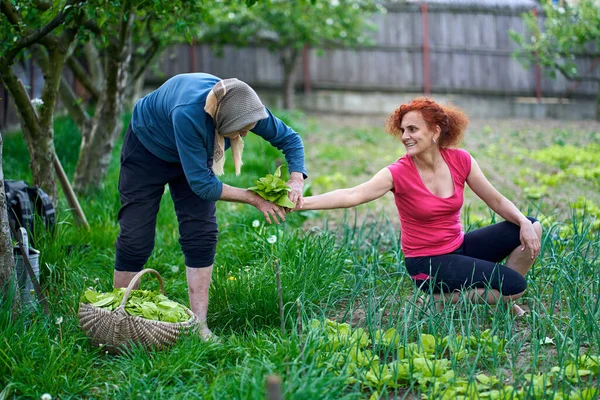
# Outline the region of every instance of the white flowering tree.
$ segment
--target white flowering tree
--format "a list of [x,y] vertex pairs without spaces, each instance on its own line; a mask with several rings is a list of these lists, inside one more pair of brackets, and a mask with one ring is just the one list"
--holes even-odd
[[526,36],[512,31],[511,36],[520,46],[517,56],[526,64],[537,62],[554,78],[559,74],[568,80],[581,82],[586,81],[597,82],[598,91],[597,100],[597,119],[600,119],[600,77],[598,64],[594,63],[595,69],[587,71],[582,71],[578,68],[577,61],[581,56],[600,58],[600,2],[596,0],[584,0],[569,2],[565,2],[559,7],[548,0],[544,0],[542,4],[545,17],[543,27],[539,25],[537,16],[532,12],[522,15],[527,29]]
[[307,46],[317,47],[322,49],[333,46],[349,46],[368,43],[366,30],[373,26],[367,22],[372,13],[384,10],[375,0],[327,0],[303,1],[274,0],[266,2],[249,2],[255,4],[248,8],[234,0],[216,0],[211,11],[215,24],[209,27],[202,27],[199,36],[199,40],[219,47],[227,44],[243,47],[250,45],[264,45],[272,52],[278,54],[283,70],[283,86],[284,108],[293,108],[293,96],[295,84],[295,78],[303,48]]

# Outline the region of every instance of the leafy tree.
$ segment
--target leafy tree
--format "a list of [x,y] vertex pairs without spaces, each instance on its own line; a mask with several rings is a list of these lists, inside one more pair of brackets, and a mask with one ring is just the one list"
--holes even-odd
[[527,65],[532,62],[537,62],[549,72],[550,76],[554,78],[559,74],[571,81],[592,81],[597,82],[598,91],[597,102],[597,118],[600,119],[600,76],[597,72],[600,67],[596,67],[596,72],[580,71],[576,62],[581,56],[594,57],[600,57],[600,3],[594,0],[581,0],[577,2],[567,2],[562,6],[553,5],[551,1],[543,1],[542,5],[545,16],[543,27],[539,26],[537,16],[532,12],[522,15],[528,32],[524,36],[512,30],[510,36],[521,46],[516,55]]
[[92,1],[85,9],[85,20],[81,23],[86,32],[82,35],[77,48],[67,59],[67,65],[90,95],[89,100],[95,104],[95,114],[88,113],[89,105],[78,99],[68,83],[62,79],[60,95],[72,118],[77,124],[83,137],[73,183],[75,190],[79,192],[88,192],[98,188],[104,180],[116,138],[122,130],[121,115],[128,100],[133,98],[143,79],[144,73],[155,58],[167,45],[191,37],[191,28],[206,22],[205,0],[172,0],[167,2],[147,1],[116,0],[112,1]]
[[[53,120],[59,82],[69,47],[76,37],[77,30],[72,28],[70,24],[81,16],[81,7],[86,1],[68,0],[55,0],[51,2],[32,0],[0,0],[0,79],[6,87],[14,100],[24,137],[31,156],[31,168],[34,182],[43,188],[56,203],[57,191],[53,174],[55,158]],[[44,85],[38,107],[34,107],[23,84],[18,78],[13,69],[14,63],[31,53],[24,52],[29,48],[43,56],[38,62],[44,74]]]
[[247,7],[234,0],[217,0],[211,11],[215,24],[199,31],[199,39],[204,42],[214,44],[217,48],[229,44],[241,47],[252,45],[264,45],[272,52],[278,54],[283,69],[284,81],[284,108],[293,108],[293,94],[295,83],[295,78],[303,48],[307,46],[325,47],[332,46],[347,46],[367,43],[368,39],[365,35],[366,29],[373,26],[367,22],[368,17],[378,10],[384,11],[374,0],[293,1],[277,0],[256,2],[253,6]]

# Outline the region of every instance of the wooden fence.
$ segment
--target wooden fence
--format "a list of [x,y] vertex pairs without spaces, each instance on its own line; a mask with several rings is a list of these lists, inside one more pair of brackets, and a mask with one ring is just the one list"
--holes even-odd
[[[560,77],[551,79],[534,66],[525,69],[512,55],[518,46],[509,38],[509,31],[526,32],[521,14],[531,10],[530,8],[415,2],[411,3],[394,3],[388,6],[388,13],[374,17],[373,23],[377,28],[371,35],[375,45],[351,49],[308,49],[303,53],[302,66],[297,75],[298,89],[318,89],[457,94],[545,97],[566,97],[589,98],[597,96],[597,83],[588,82],[575,85]],[[154,87],[175,74],[196,71],[208,72],[223,78],[237,77],[257,88],[280,88],[283,81],[282,68],[276,55],[261,47],[236,48],[227,46],[219,57],[208,46],[184,44],[171,47],[165,51],[157,67],[152,69],[147,78],[147,87]],[[0,128],[16,121],[14,107],[6,103],[7,95],[0,86]],[[578,68],[588,76],[591,70],[600,76],[598,65],[600,60],[589,57],[581,57]],[[32,75],[27,63],[21,75],[26,83]],[[35,78],[31,91],[36,92],[42,83],[40,78]]]
[[[373,21],[378,29],[372,35],[374,46],[351,49],[325,49],[323,55],[319,56],[323,49],[311,49],[304,54],[303,67],[298,72],[297,80],[300,87],[319,89],[471,94],[484,95],[572,97],[594,97],[598,90],[596,83],[573,84],[560,77],[552,80],[534,65],[524,68],[512,55],[518,46],[509,38],[509,30],[526,33],[521,14],[532,9],[519,7],[460,6],[440,3],[404,4],[389,4],[387,14],[376,16]],[[277,56],[260,47],[241,48],[225,47],[221,58],[206,45],[187,45],[172,46],[164,55],[156,72],[149,76],[149,82],[156,84],[175,74],[196,71],[208,72],[224,78],[237,77],[256,87],[272,88],[281,86],[283,77]],[[597,75],[599,60],[583,56],[579,62],[579,69],[586,74],[595,69]]]

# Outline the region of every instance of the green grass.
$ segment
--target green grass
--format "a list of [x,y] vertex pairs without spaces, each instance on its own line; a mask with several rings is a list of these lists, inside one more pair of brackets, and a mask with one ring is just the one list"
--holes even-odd
[[[76,229],[61,197],[56,236],[40,235],[41,281],[50,303],[50,317],[37,310],[11,313],[12,297],[2,299],[0,306],[0,398],[39,398],[45,392],[56,398],[225,398],[264,399],[266,375],[280,375],[284,398],[316,399],[413,398],[455,398],[466,389],[474,399],[487,390],[493,398],[559,399],[598,397],[593,393],[577,398],[576,391],[598,387],[598,366],[582,356],[600,356],[600,236],[593,210],[573,208],[570,214],[553,211],[548,202],[519,204],[532,215],[548,215],[541,254],[528,276],[528,289],[522,302],[531,310],[527,318],[516,321],[503,306],[457,304],[437,313],[417,304],[412,283],[405,272],[394,208],[383,214],[377,207],[360,207],[357,213],[320,213],[318,220],[293,213],[282,226],[267,226],[259,212],[247,205],[221,202],[217,205],[220,235],[210,295],[209,322],[222,343],[205,343],[194,337],[185,337],[169,351],[149,352],[136,348],[116,357],[92,347],[78,325],[77,312],[80,295],[86,287],[110,290],[119,203],[117,190],[119,141],[103,190],[80,201],[92,228],[88,233]],[[318,146],[322,137],[342,146],[336,133],[299,115],[285,115],[293,126],[301,126],[313,172],[311,189],[316,192],[349,184],[389,162],[373,156],[384,136],[380,129],[343,129],[349,148],[363,147],[344,159],[336,146]],[[146,266],[158,270],[165,281],[167,296],[187,305],[187,286],[172,203],[168,194],[163,199],[158,220],[156,248]],[[233,176],[231,163],[227,163],[225,182],[246,188],[283,160],[281,154],[251,135],[246,144],[242,176]],[[30,180],[27,151],[20,135],[4,137],[3,165],[5,177]],[[78,136],[73,124],[61,119],[56,122],[57,150],[70,177],[75,167]],[[281,268],[286,334],[281,334],[274,266],[276,259]],[[470,205],[463,214],[466,230],[488,222],[487,211]],[[486,389],[477,375],[497,378],[500,383]],[[336,324],[323,325],[327,319],[349,324],[353,337]],[[377,334],[393,328],[396,332],[391,344]],[[427,362],[439,365],[435,378],[427,377]],[[355,153],[358,166],[366,166],[368,171],[352,170],[350,162]],[[141,282],[144,288],[157,288],[156,282],[151,277]],[[342,178],[320,179],[336,170],[343,172]],[[511,384],[519,396],[498,390]],[[524,141],[526,131],[510,136]],[[577,370],[590,372],[578,379]],[[271,244],[266,240],[274,235],[278,240]],[[322,156],[323,168],[314,167]],[[561,141],[574,137],[565,132]],[[365,340],[357,341],[362,328]]]

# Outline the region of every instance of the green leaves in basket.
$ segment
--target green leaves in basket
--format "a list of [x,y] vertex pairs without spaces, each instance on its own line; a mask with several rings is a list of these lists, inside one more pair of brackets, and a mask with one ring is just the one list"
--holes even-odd
[[[130,294],[125,305],[125,311],[132,316],[138,316],[146,319],[173,323],[189,321],[190,317],[183,306],[176,302],[170,300],[165,296],[154,291],[146,290],[133,290]],[[120,304],[123,298],[125,292],[125,288],[118,288],[110,292],[101,293],[92,290],[88,290],[83,293],[81,301],[110,311],[115,310]]]
[[293,208],[294,204],[289,200],[288,195],[291,189],[281,177],[281,165],[276,170],[274,174],[268,174],[264,177],[254,181],[256,186],[248,188],[248,190],[255,192],[264,199],[283,207],[289,208]]

